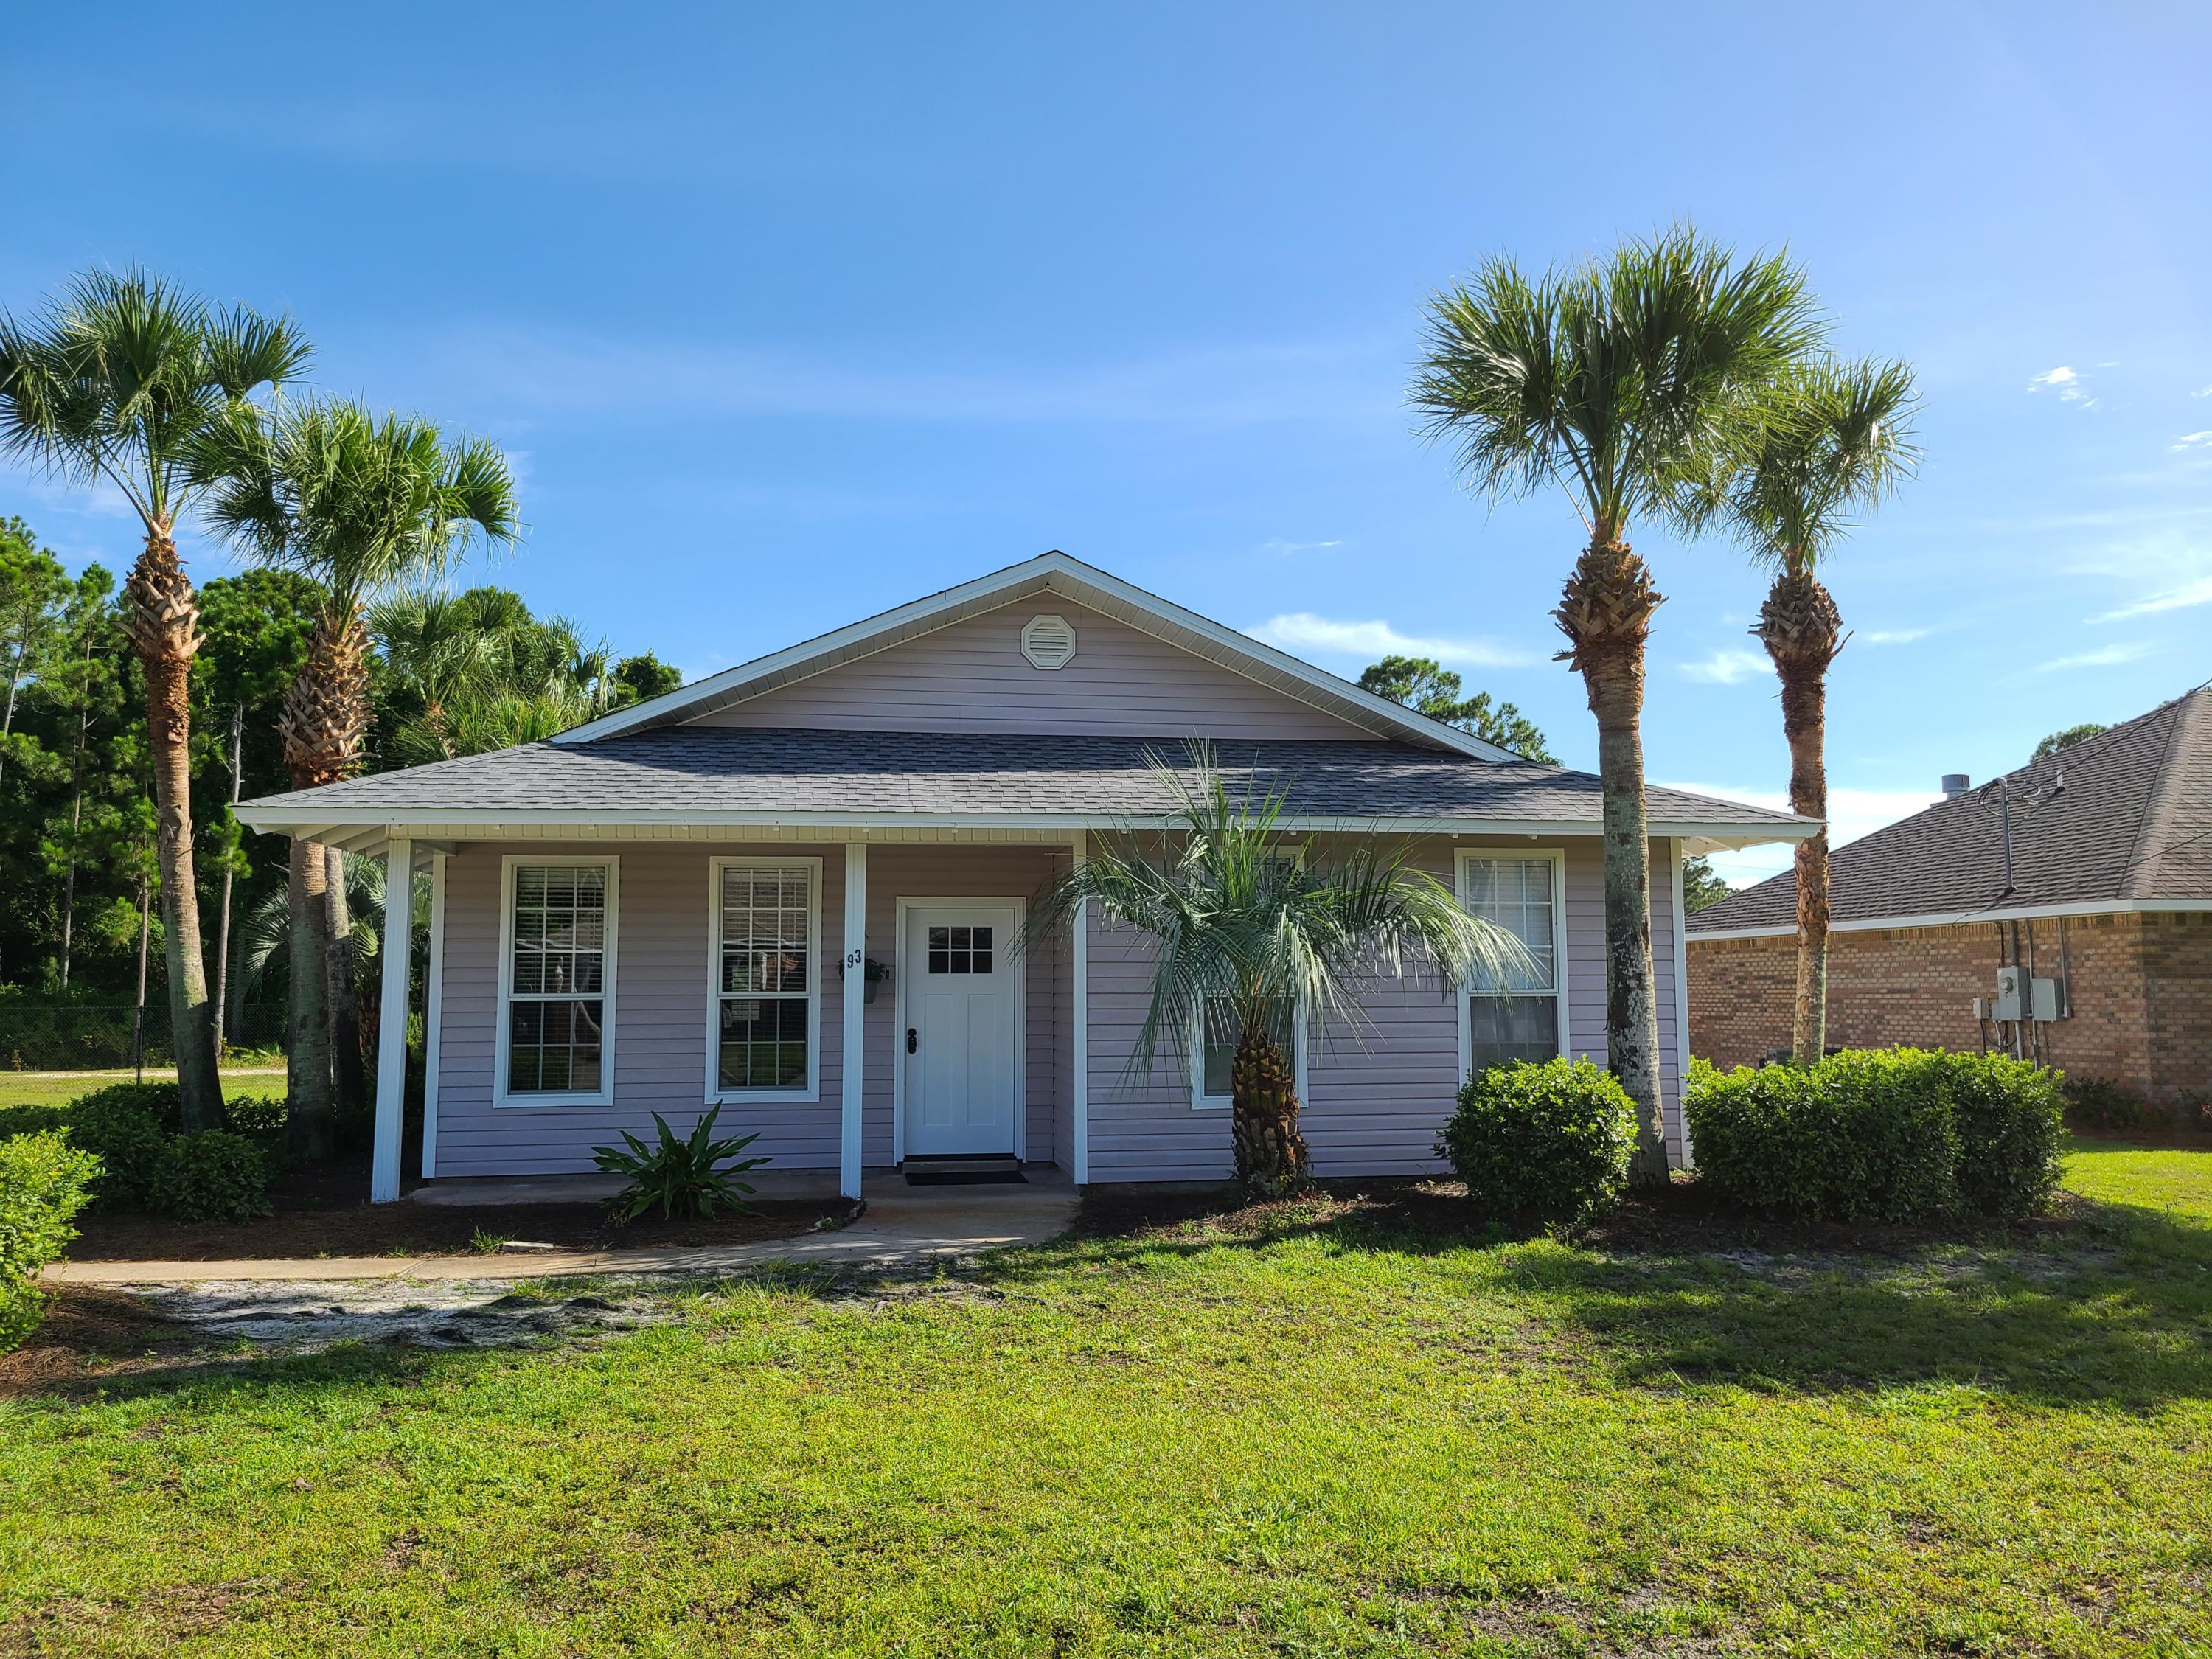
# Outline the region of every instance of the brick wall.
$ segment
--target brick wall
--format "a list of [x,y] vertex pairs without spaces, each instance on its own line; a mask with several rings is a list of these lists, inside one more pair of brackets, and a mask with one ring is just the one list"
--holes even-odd
[[[2174,913],[2048,919],[2020,925],[2020,955],[2040,977],[2064,977],[2071,992],[2069,1017],[2037,1027],[2047,1061],[2078,1073],[2111,1078],[2161,1101],[2212,1093],[2212,914]],[[1996,967],[2011,958],[2010,924],[1976,923],[1935,927],[1839,933],[1830,939],[1828,1042],[1844,1047],[1924,1046],[1975,1049],[1985,1040],[1972,1015],[1972,998],[1993,994]],[[1788,1043],[1795,978],[1794,938],[1700,940],[1692,936],[1688,949],[1692,1053],[1723,1066],[1752,1063]]]

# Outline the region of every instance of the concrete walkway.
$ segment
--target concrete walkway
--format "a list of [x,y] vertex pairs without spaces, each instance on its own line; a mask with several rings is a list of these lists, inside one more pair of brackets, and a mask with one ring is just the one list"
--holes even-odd
[[890,1267],[1047,1241],[1066,1229],[1075,1217],[1079,1200],[1073,1187],[1050,1171],[1032,1175],[1028,1184],[910,1188],[900,1176],[872,1176],[866,1183],[867,1212],[847,1228],[756,1243],[685,1249],[562,1250],[441,1255],[65,1262],[51,1265],[41,1276],[49,1283],[118,1286],[375,1280],[490,1283],[522,1279],[605,1274],[724,1273],[777,1263],[829,1263]]

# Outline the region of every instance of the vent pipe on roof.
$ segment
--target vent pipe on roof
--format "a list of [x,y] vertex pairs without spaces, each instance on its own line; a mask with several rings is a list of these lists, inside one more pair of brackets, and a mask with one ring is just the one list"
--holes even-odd
[[1964,774],[1948,774],[1942,775],[1941,781],[1942,791],[1948,799],[1968,793],[1971,787],[1970,775]]

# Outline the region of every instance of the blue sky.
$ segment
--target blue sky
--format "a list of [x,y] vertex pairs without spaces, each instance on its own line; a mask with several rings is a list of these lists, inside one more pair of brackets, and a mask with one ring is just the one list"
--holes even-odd
[[[1808,267],[1847,349],[1909,359],[1924,391],[1923,473],[1842,551],[1830,580],[1856,636],[1834,670],[1829,753],[1844,836],[1927,799],[1941,772],[2002,770],[2055,726],[2128,717],[2212,674],[2212,220],[2203,185],[2212,15],[2199,8],[1914,4],[1850,7],[986,6],[382,8],[45,8],[10,20],[0,124],[0,304],[24,310],[87,264],[148,263],[224,298],[294,313],[320,344],[316,383],[491,434],[522,467],[531,537],[496,576],[629,650],[650,647],[698,675],[1054,546],[1348,674],[1387,647],[1428,650],[1534,716],[1571,763],[1594,763],[1594,731],[1546,614],[1577,548],[1578,523],[1556,494],[1491,510],[1455,488],[1446,455],[1419,443],[1402,397],[1425,295],[1497,249],[1540,265],[1682,217],[1747,246],[1785,244]],[[1726,543],[1684,545],[1649,526],[1632,536],[1668,596],[1653,641],[1646,744],[1653,779],[1771,799],[1787,777],[1771,682],[1746,632],[1764,583]],[[128,562],[135,539],[116,502],[0,471],[0,501],[74,561]]]

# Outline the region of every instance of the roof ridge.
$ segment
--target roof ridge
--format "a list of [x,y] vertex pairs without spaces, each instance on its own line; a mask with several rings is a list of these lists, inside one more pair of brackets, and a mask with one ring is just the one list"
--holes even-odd
[[2154,774],[2150,799],[2140,822],[2137,837],[2123,874],[2122,895],[2133,898],[2155,897],[2166,859],[2183,838],[2194,839],[2195,834],[2177,823],[2199,780],[2193,774],[2192,763],[2204,771],[2206,784],[2212,784],[2212,698],[2202,686],[2174,701],[2175,713],[2160,764]]

